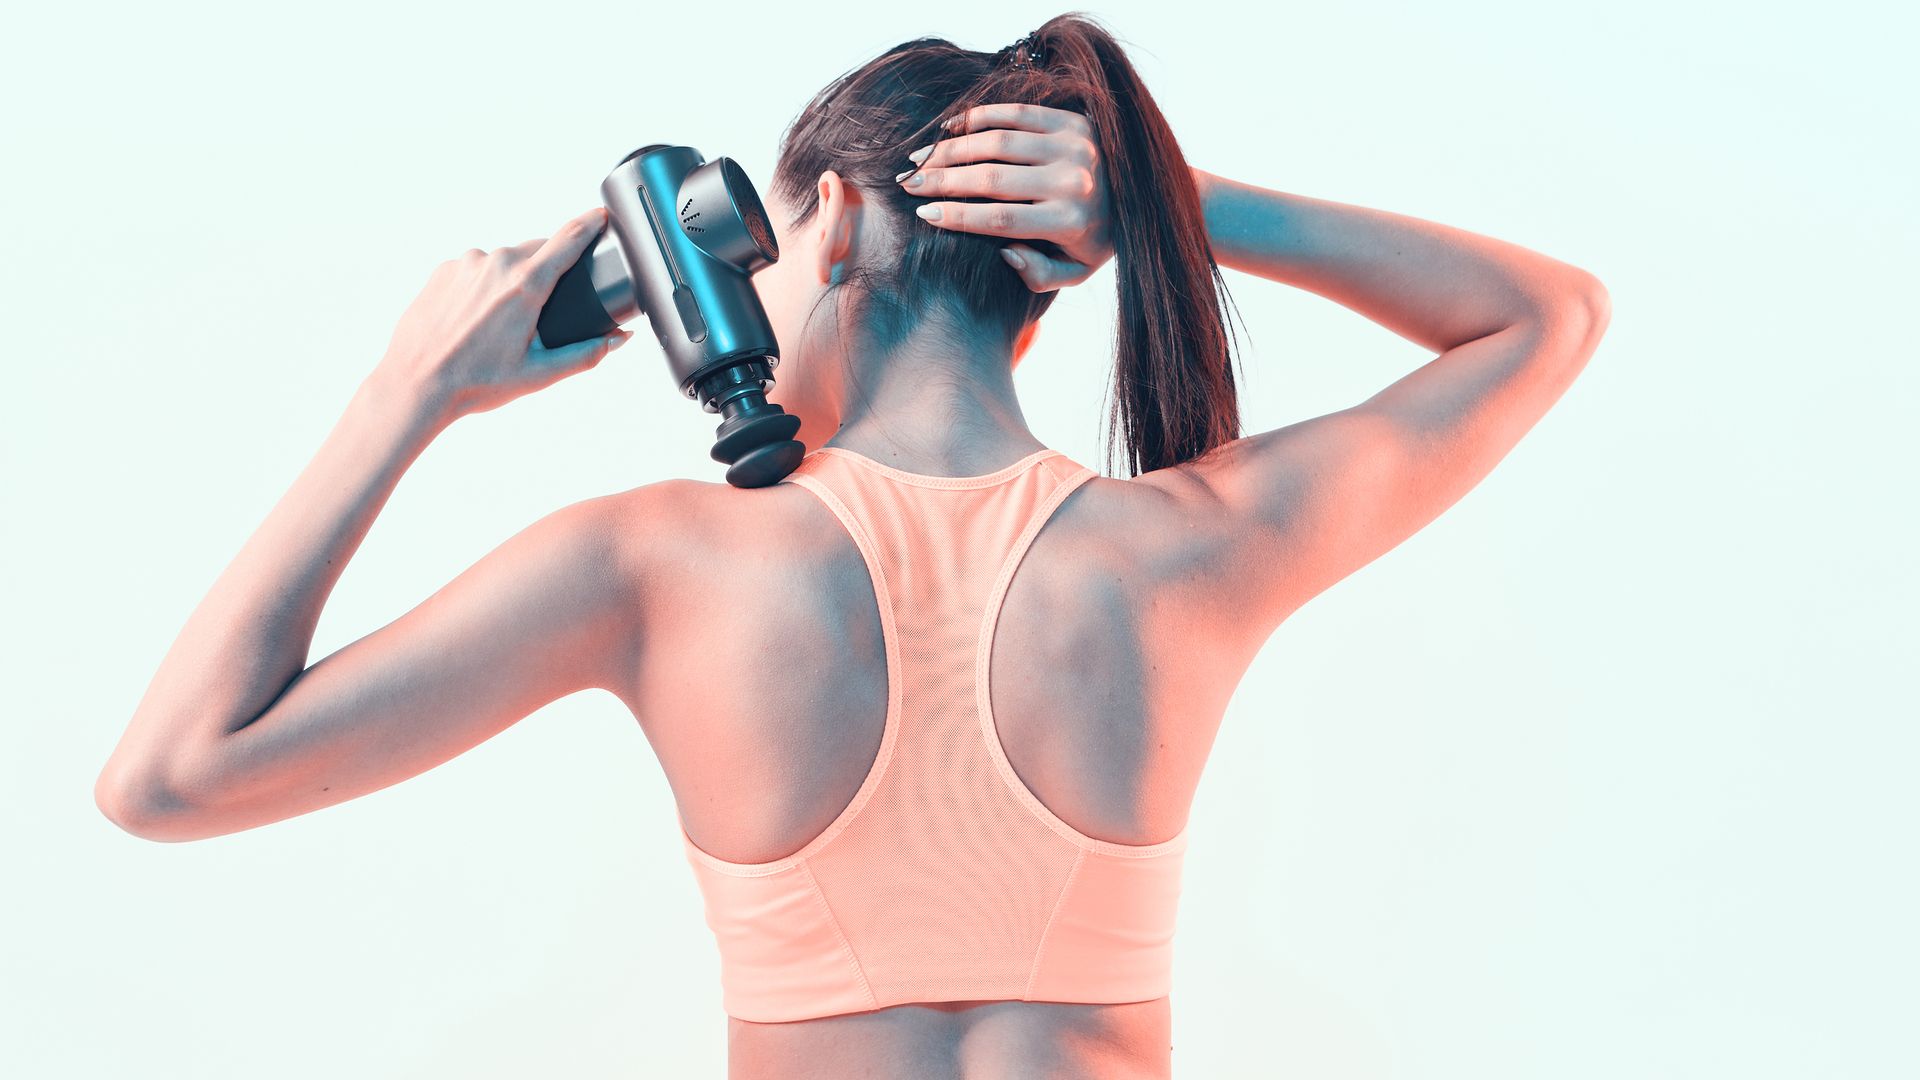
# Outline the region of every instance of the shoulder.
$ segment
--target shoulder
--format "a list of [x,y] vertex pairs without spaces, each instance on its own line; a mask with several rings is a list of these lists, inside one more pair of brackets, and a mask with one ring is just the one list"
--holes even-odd
[[1056,550],[1072,550],[1071,560],[1049,560],[1062,564],[1063,588],[1107,591],[1142,610],[1157,607],[1164,618],[1184,618],[1196,641],[1223,643],[1264,640],[1274,626],[1258,583],[1266,576],[1286,574],[1286,554],[1257,535],[1234,527],[1203,467],[1190,462],[1145,473],[1129,479],[1094,476],[1060,509],[1058,525],[1068,534]]
[[622,524],[629,533],[637,532],[655,535],[660,542],[689,541],[704,545],[734,537],[754,542],[777,537],[790,516],[812,499],[791,483],[744,490],[725,483],[672,477],[592,500],[604,504],[602,514]]
[[1224,542],[1208,485],[1183,467],[1172,467],[1125,479],[1097,475],[1083,483],[1083,490],[1062,509],[1063,527],[1075,533],[1074,541],[1081,550],[1106,555],[1151,578],[1191,577],[1218,560]]
[[673,477],[588,501],[598,504],[593,513],[615,539],[620,562],[627,574],[640,583],[675,578],[686,580],[708,567],[744,556],[765,559],[769,551],[810,551],[819,546],[821,530],[807,528],[810,496],[791,484],[752,489],[739,489],[728,484]]

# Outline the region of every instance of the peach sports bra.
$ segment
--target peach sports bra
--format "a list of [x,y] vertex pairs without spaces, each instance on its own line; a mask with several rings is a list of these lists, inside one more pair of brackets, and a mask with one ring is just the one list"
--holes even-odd
[[989,706],[988,665],[999,608],[1021,559],[1055,508],[1095,472],[1048,448],[986,475],[943,477],[906,472],[841,447],[818,447],[784,481],[811,490],[842,523],[865,560],[879,608],[889,686],[884,732],[875,760],[854,797],[829,826],[789,857],[752,865],[721,860],[696,847],[681,824],[680,837],[702,893],[705,919],[719,946],[724,1010],[733,1018],[761,1022],[793,1021],[919,1002],[987,1000],[1117,1003],[1156,999],[1169,993],[1175,916],[1187,830],[1152,846],[1120,844],[1088,837],[1059,819],[1023,784],[1003,752]]

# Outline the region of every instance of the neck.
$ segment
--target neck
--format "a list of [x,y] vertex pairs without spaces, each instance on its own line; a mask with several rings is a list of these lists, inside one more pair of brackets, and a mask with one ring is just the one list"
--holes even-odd
[[1014,390],[1011,357],[998,350],[963,351],[954,349],[955,336],[946,336],[939,345],[915,335],[883,355],[864,348],[853,349],[842,360],[841,425],[822,445],[840,446],[904,470],[935,475],[975,475],[993,471],[1043,447],[1027,426]]

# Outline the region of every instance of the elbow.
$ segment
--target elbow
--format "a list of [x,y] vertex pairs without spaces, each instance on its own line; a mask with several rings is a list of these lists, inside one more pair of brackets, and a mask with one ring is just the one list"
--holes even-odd
[[1607,331],[1607,323],[1613,322],[1613,296],[1607,292],[1607,286],[1585,271],[1580,271],[1578,278],[1578,303],[1596,341]]
[[1566,358],[1583,365],[1606,331],[1611,317],[1611,304],[1608,291],[1595,275],[1574,267],[1565,266],[1535,293],[1536,299],[1527,321],[1539,335],[1539,354]]
[[1584,270],[1574,270],[1567,291],[1572,323],[1576,325],[1589,347],[1597,343],[1607,330],[1611,315],[1610,294],[1598,277]]
[[110,764],[96,779],[93,794],[96,807],[107,820],[128,834],[143,838],[151,829],[151,816],[147,811],[146,803],[137,792],[131,789],[121,772]]
[[127,771],[109,763],[97,779],[94,788],[95,806],[110,822],[131,836],[155,842],[173,843],[202,838],[188,823],[179,800],[164,795],[157,785],[130,776]]

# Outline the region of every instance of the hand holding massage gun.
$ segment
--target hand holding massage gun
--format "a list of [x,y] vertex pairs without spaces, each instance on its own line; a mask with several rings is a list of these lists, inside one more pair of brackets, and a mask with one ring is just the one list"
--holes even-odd
[[632,152],[602,181],[601,194],[608,213],[608,227],[583,256],[560,277],[536,324],[541,345],[553,348],[607,334],[642,313],[647,315],[680,391],[722,417],[710,456],[728,465],[727,482],[743,489],[771,485],[792,472],[805,450],[793,437],[802,421],[764,398],[779,360],[778,343],[749,277],[778,259],[777,244],[761,200],[743,170],[728,157],[708,162],[692,147],[652,143]]

